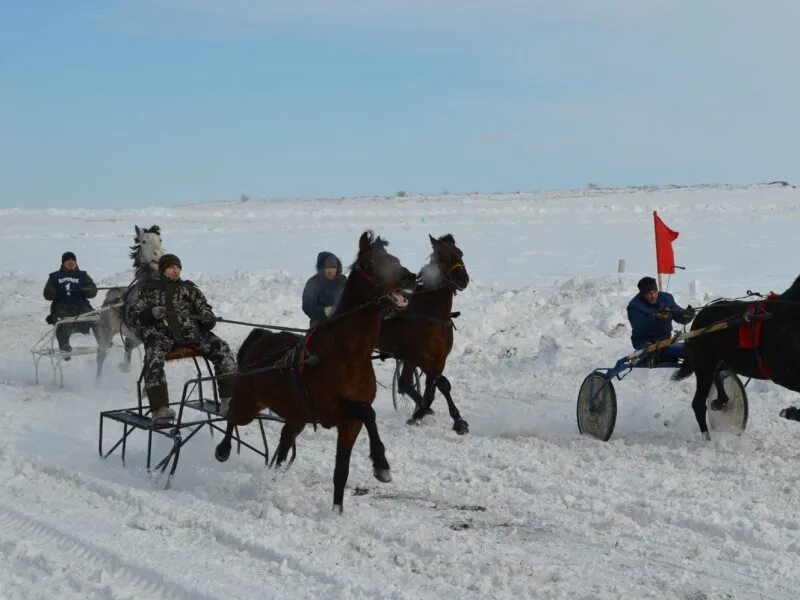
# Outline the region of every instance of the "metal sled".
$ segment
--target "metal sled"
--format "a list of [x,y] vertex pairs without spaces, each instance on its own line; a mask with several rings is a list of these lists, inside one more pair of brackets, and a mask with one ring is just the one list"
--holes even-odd
[[[167,361],[192,358],[197,377],[188,380],[184,383],[181,400],[170,404],[176,411],[175,422],[156,425],[151,421],[149,409],[146,405],[143,387],[144,367],[137,382],[138,406],[100,412],[98,449],[101,458],[106,459],[119,448],[123,466],[125,462],[128,438],[135,431],[147,431],[147,446],[146,467],[148,472],[167,473],[165,489],[169,487],[177,467],[181,448],[207,425],[210,435],[217,431],[224,434],[227,421],[222,412],[215,384],[216,380],[208,360],[192,348],[175,348],[167,356]],[[264,458],[265,464],[269,465],[269,449],[263,421],[286,422],[282,418],[272,413],[259,413],[257,418],[263,449],[253,446],[241,438],[238,426],[234,430],[233,438],[237,445],[237,454],[243,446]],[[105,420],[121,423],[123,427],[122,435],[107,452],[103,450]],[[162,459],[153,466],[153,433],[171,440],[171,447]],[[296,456],[296,448],[293,443],[290,464]],[[211,388],[210,397],[206,392]]]
[[33,357],[35,373],[35,382],[39,384],[39,363],[44,358],[49,359],[53,372],[53,383],[58,379],[59,387],[63,387],[63,375],[62,362],[74,356],[97,354],[97,346],[83,346],[73,347],[70,352],[65,352],[59,349],[57,342],[56,334],[61,327],[79,324],[96,325],[99,321],[103,308],[99,308],[74,317],[61,319],[56,322],[49,331],[44,334],[31,348],[31,353]]

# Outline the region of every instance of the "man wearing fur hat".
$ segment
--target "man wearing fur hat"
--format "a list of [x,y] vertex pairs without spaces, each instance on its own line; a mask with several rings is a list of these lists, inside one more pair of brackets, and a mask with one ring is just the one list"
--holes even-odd
[[[43,293],[45,299],[51,301],[50,315],[45,320],[50,324],[54,324],[62,319],[75,317],[93,310],[88,298],[94,298],[97,293],[97,287],[87,272],[78,268],[76,256],[72,251],[66,251],[61,258],[61,266],[59,270],[49,274]],[[60,350],[70,353],[72,349],[69,343],[69,339],[72,333],[88,333],[92,325],[85,323],[59,325],[56,331],[56,337]],[[68,355],[65,360],[69,359]]]
[[347,277],[342,274],[342,266],[340,260],[331,252],[323,251],[318,254],[316,265],[317,273],[308,280],[304,288],[302,299],[302,310],[310,318],[310,326],[314,327],[332,316],[341,298]]
[[236,361],[227,343],[211,332],[217,321],[211,307],[198,287],[190,281],[181,279],[182,264],[179,258],[172,254],[164,254],[159,261],[159,277],[142,283],[136,291],[128,312],[129,321],[141,334],[145,349],[145,386],[151,410],[151,419],[157,423],[170,422],[176,414],[169,406],[168,390],[164,369],[166,355],[175,346],[190,347],[198,350],[213,363],[218,380],[217,385],[224,413],[227,409],[233,388],[233,378],[220,376],[234,374],[237,370]]
[[[677,305],[672,295],[668,293],[659,291],[655,279],[651,277],[643,277],[637,284],[639,292],[629,303],[627,307],[627,313],[632,329],[631,341],[636,351],[649,345],[671,337],[673,320],[683,325],[687,324],[695,317],[695,310],[690,306],[684,309]],[[685,344],[677,343],[663,349],[660,357],[670,360],[674,360],[685,357]]]

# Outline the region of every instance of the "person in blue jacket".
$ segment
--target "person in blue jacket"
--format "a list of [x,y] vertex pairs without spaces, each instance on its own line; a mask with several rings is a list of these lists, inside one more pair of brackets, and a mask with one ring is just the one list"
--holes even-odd
[[317,273],[307,281],[302,294],[302,310],[309,318],[311,328],[331,317],[334,313],[339,302],[347,279],[342,273],[342,265],[337,256],[330,252],[323,251],[318,254],[316,265]]
[[[76,255],[70,251],[66,251],[61,258],[61,266],[59,270],[49,274],[43,293],[45,299],[51,301],[50,313],[45,321],[53,325],[59,320],[77,316],[93,310],[89,300],[97,295],[97,287],[87,272],[80,269],[77,264]],[[69,340],[72,333],[88,333],[91,328],[97,336],[95,325],[87,323],[77,323],[60,326],[56,332],[56,336],[60,350],[64,352],[72,352]]]
[[[655,279],[651,277],[643,277],[637,284],[639,292],[629,303],[627,307],[627,315],[632,328],[631,340],[634,348],[639,350],[649,345],[672,337],[672,320],[685,326],[695,317],[695,310],[689,305],[685,310],[677,304],[671,294],[659,291]],[[660,358],[670,360],[675,360],[685,357],[685,344],[677,343],[664,348],[661,353]]]

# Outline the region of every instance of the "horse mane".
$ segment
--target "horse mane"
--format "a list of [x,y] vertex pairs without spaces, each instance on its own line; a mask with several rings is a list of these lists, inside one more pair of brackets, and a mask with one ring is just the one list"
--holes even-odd
[[454,244],[456,243],[454,238],[452,234],[448,233],[439,238],[438,241],[441,242],[445,242]]
[[785,300],[794,301],[800,301],[800,275],[794,281],[790,287],[781,295],[781,299]]
[[253,329],[241,345],[237,354],[237,363],[241,369],[243,359],[247,350],[268,331],[261,328],[257,328]]

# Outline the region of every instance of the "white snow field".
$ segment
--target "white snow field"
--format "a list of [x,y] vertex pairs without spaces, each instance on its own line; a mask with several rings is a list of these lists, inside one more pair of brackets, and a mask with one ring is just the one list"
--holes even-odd
[[[625,308],[639,278],[654,269],[652,210],[681,235],[674,246],[680,270],[669,283],[678,303],[699,305],[715,297],[787,289],[799,272],[800,192],[791,186],[759,185],[427,197],[251,201],[133,210],[0,211],[0,399],[0,598],[167,598],[171,599],[308,598],[794,599],[800,590],[800,424],[779,419],[778,411],[800,397],[769,382],[750,383],[750,421],[743,435],[717,434],[703,442],[690,407],[694,379],[672,383],[667,370],[637,370],[617,385],[619,415],[614,436],[606,443],[578,435],[575,402],[581,381],[594,367],[609,366],[630,350]],[[387,485],[374,480],[364,431],[355,446],[342,516],[331,512],[336,432],[307,428],[297,440],[297,461],[285,474],[267,470],[257,455],[244,452],[219,465],[213,458],[215,439],[202,431],[184,449],[171,490],[144,473],[145,435],[137,431],[129,441],[127,468],[116,455],[101,461],[97,449],[99,411],[134,405],[139,356],[130,374],[119,372],[120,344],[111,349],[104,376],[96,382],[94,356],[78,356],[65,366],[63,389],[46,372],[37,386],[29,347],[47,330],[42,287],[64,250],[72,250],[99,285],[128,284],[132,274],[128,252],[135,226],[161,225],[165,249],[181,256],[185,277],[199,283],[220,317],[304,328],[299,296],[319,250],[332,250],[348,265],[354,259],[360,232],[369,228],[392,242],[389,248],[410,270],[419,270],[430,253],[428,235],[453,234],[462,250],[472,283],[454,302],[462,314],[446,372],[470,434],[456,436],[442,398],[437,396],[434,415],[413,428],[393,408],[389,390],[380,386],[375,406],[394,480]],[[174,400],[191,370],[184,360],[167,368]],[[221,323],[215,331],[236,349],[250,329]],[[392,366],[376,362],[377,380],[390,387]],[[267,431],[273,449],[280,429],[273,424]],[[73,345],[90,345],[92,337],[75,335]],[[626,273],[617,274],[618,259],[626,260]],[[257,427],[249,426],[244,435],[257,439]]]

